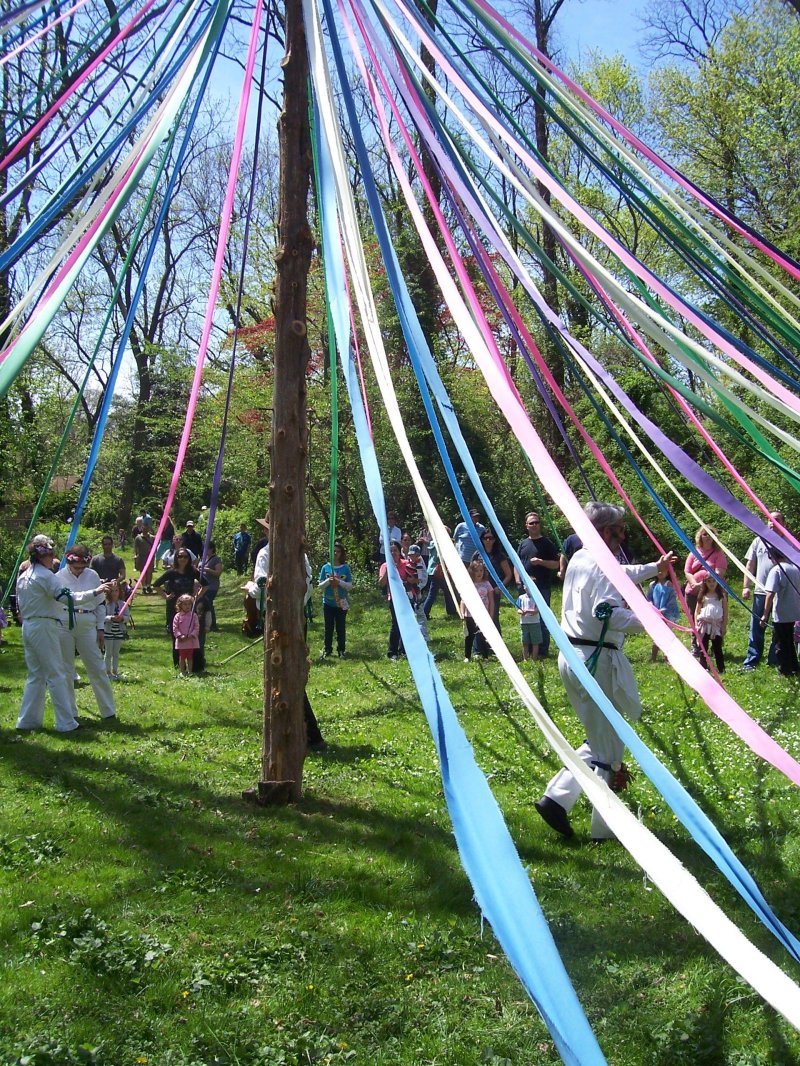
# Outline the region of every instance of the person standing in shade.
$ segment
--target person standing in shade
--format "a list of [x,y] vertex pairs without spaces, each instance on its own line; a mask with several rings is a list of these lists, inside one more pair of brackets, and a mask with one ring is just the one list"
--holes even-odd
[[[518,554],[525,571],[534,581],[545,602],[550,605],[554,577],[559,568],[559,554],[553,542],[542,533],[540,518],[538,512],[529,512],[525,517],[526,537],[519,543]],[[547,658],[549,653],[550,634],[542,619],[542,642],[539,648],[539,659]],[[515,577],[520,595],[527,590],[520,574],[515,567]]]
[[176,601],[176,610],[173,620],[174,649],[178,658],[178,668],[183,679],[191,675],[195,651],[200,647],[199,637],[201,621],[194,609],[195,601],[192,595],[186,594],[181,594]]
[[199,557],[202,553],[203,549],[203,541],[200,535],[195,528],[195,524],[192,520],[188,520],[183,535],[183,544],[192,552],[195,557]]
[[[95,597],[88,605],[77,601],[78,593],[92,593],[102,585],[99,575],[89,567],[90,553],[83,545],[74,545],[67,553],[67,567],[58,574],[64,587],[69,589],[72,602],[71,612],[66,601],[62,601],[63,621],[59,636],[64,668],[68,677],[74,668],[76,654],[81,657],[102,718],[107,720],[115,717],[116,711],[114,697],[104,662],[105,640],[105,594]],[[71,691],[73,714],[78,718],[73,684]]]
[[[207,586],[207,580],[198,576],[197,571],[193,568],[188,550],[182,546],[175,553],[174,565],[158,577],[154,583],[154,587],[160,590],[165,599],[166,617],[166,628],[168,635],[173,636],[173,620],[175,615],[177,600],[182,595],[189,595],[195,597],[203,587]],[[178,664],[177,653],[173,653],[174,665]]]
[[[765,637],[765,629],[761,622],[764,611],[766,596],[766,579],[772,567],[769,545],[760,537],[756,537],[751,543],[746,554],[746,571],[744,575],[742,597],[745,602],[752,596],[752,611],[747,652],[742,668],[748,672],[754,670],[763,657]],[[773,635],[767,657],[767,665],[772,666],[777,665],[777,645]],[[783,526],[784,520],[782,513],[776,510],[769,515],[768,526],[772,530],[776,525]]]
[[[463,521],[456,525],[453,535],[453,541],[459,556],[465,567],[468,567],[478,549],[478,545],[467,522]],[[485,529],[484,525],[480,523],[480,512],[473,507],[469,513],[479,541]]]
[[234,560],[237,572],[241,576],[247,569],[249,550],[252,538],[246,527],[246,523],[241,523],[238,531],[233,537]]
[[206,628],[212,631],[218,631],[214,601],[219,591],[221,574],[224,568],[223,560],[216,553],[215,544],[212,540],[209,544],[209,553],[204,563],[201,563],[198,569],[199,574],[207,580],[207,586],[203,595],[204,605],[210,616],[210,625]]
[[[22,632],[27,676],[16,728],[25,732],[43,727],[46,692],[51,693],[57,732],[71,732],[80,727],[75,714],[71,682],[64,666],[60,643],[64,612],[61,604],[65,586],[61,574],[53,573],[54,545],[51,539],[43,535],[36,535],[28,546],[29,565],[19,572],[16,585],[17,606],[22,619]],[[73,594],[73,606],[88,607],[107,592],[109,585],[104,584]]]
[[142,530],[134,539],[134,566],[140,572],[141,583],[144,593],[148,594],[152,593],[152,579],[154,560],[148,561],[154,542],[154,535],[150,529],[143,526]]
[[563,581],[569,562],[572,557],[582,546],[582,540],[576,533],[572,532],[564,540],[559,557],[559,569],[558,574],[559,580]]
[[336,632],[338,658],[344,658],[346,653],[346,621],[349,608],[349,595],[353,585],[352,573],[346,561],[346,552],[344,546],[339,540],[334,543],[334,563],[325,563],[320,571],[318,583],[323,592],[324,643],[323,658],[329,658],[332,653],[334,628]]
[[388,566],[395,567],[404,585],[410,568],[407,560],[403,559],[399,541],[394,540],[390,545],[390,560],[381,564],[378,580],[379,587],[383,590],[386,597],[390,613],[391,622],[388,642],[387,657],[395,662],[402,653],[402,645],[399,628],[394,607],[388,573]]
[[262,535],[258,540],[251,544],[250,555],[251,566],[255,566],[259,554],[262,550],[269,542],[269,521],[267,516],[263,519],[256,519],[256,523],[261,527]]
[[[561,626],[576,654],[585,661],[601,689],[620,713],[634,723],[641,716],[642,707],[634,675],[623,648],[626,633],[641,631],[642,625],[587,549],[583,548],[574,554],[567,570],[563,593]],[[623,764],[624,745],[612,726],[561,653],[559,657],[559,672],[570,702],[585,730],[586,740],[575,753],[615,791],[626,786]],[[563,767],[549,782],[543,796],[535,805],[537,812],[548,825],[567,838],[574,836],[568,815],[580,796],[581,788],[572,772]],[[602,538],[612,555],[616,556],[625,538],[624,509],[612,504],[592,501],[585,506],[585,513]],[[623,567],[628,577],[638,584],[666,573],[676,557],[668,552],[656,562],[643,565],[627,565]],[[591,835],[595,842],[613,838],[613,834],[597,810],[592,811]]]
[[[444,570],[439,559],[439,554],[435,542],[431,539],[428,545],[429,551],[427,569],[429,579],[427,595],[423,607],[425,617],[429,619],[432,607],[436,600],[439,590],[443,591],[444,595],[446,614],[451,617],[458,617],[458,608],[454,602],[444,574]],[[449,537],[452,532],[445,526],[446,531]]]
[[176,556],[180,550],[186,551],[193,565],[197,559],[197,555],[185,547],[182,536],[178,534],[173,537],[171,548],[162,556],[162,565],[165,570],[174,567]]
[[113,549],[113,538],[109,535],[102,537],[102,553],[92,557],[90,565],[92,570],[96,572],[104,582],[117,581],[125,581],[126,577],[125,563],[121,556],[114,554]]
[[[393,510],[387,511],[389,545],[394,541],[400,542],[402,537],[402,532],[397,522],[397,513]],[[386,564],[386,554],[382,530],[378,534],[377,548],[374,560],[380,564]]]
[[156,552],[156,559],[161,562],[164,557],[173,547],[173,539],[175,535],[174,527],[169,517],[167,517]]

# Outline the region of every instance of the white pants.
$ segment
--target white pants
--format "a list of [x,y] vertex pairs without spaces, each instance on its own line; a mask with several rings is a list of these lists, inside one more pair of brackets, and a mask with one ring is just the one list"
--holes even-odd
[[120,640],[107,638],[105,646],[105,664],[107,674],[118,674],[119,668]]
[[[587,693],[562,656],[559,656],[559,671],[569,699],[586,732],[586,741],[575,753],[608,783],[611,778],[611,771],[620,768],[625,746],[602,712]],[[620,666],[628,665],[627,661],[613,662],[612,657],[624,658],[620,652],[602,652],[594,678],[618,709],[627,710],[627,717],[636,719],[641,710],[636,690],[615,690],[615,680]],[[582,790],[571,771],[563,767],[548,783],[544,794],[569,812],[578,800]],[[613,838],[613,834],[597,809],[592,810],[591,836],[595,839]],[[597,764],[607,765],[612,770],[605,770]],[[623,682],[627,683],[627,676],[623,673]]]
[[[87,622],[81,622],[78,615],[74,630],[69,630],[66,623],[61,630],[61,653],[68,678],[73,676],[75,652],[77,652],[84,664],[102,718],[112,717],[116,714],[113,692],[106,671],[102,653],[97,642],[97,632],[94,615],[87,616]],[[73,712],[77,717],[77,705],[75,699],[74,686],[70,686]]]
[[25,659],[28,673],[17,723],[19,729],[40,729],[43,724],[46,692],[49,691],[55,714],[56,729],[61,732],[68,732],[77,728],[71,684],[65,671],[60,642],[62,624],[55,619],[35,618],[24,622],[22,629]]

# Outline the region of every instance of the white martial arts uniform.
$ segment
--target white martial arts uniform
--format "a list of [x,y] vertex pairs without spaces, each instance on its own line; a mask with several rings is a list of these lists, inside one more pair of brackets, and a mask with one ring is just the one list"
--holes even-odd
[[[65,586],[63,571],[56,575],[42,563],[35,562],[18,576],[16,587],[19,609],[23,619],[22,629],[26,664],[28,673],[17,724],[18,729],[31,730],[41,728],[43,724],[46,692],[49,691],[55,712],[56,729],[61,732],[70,732],[78,727],[74,706],[71,678],[65,671],[60,642],[60,634],[64,624],[64,610],[57,598]],[[77,606],[90,606],[95,599],[92,589],[77,594],[75,601]]]
[[[92,605],[79,603],[77,597],[86,592],[93,590],[102,583],[100,576],[88,566],[77,576],[67,567],[56,576],[72,591],[75,606],[74,617],[74,628],[69,630],[67,606],[62,607],[63,615],[60,633],[61,652],[68,678],[73,676],[75,653],[81,656],[102,717],[109,718],[116,714],[113,691],[106,671],[103,653],[98,643],[98,633],[104,634],[104,626],[106,613],[104,596],[95,599]],[[74,685],[70,684],[70,692],[74,714],[78,716]]]
[[[641,624],[586,549],[581,549],[572,556],[564,581],[561,627],[569,638],[599,642],[604,624],[594,614],[599,604],[607,603],[614,607],[602,642],[619,650],[604,648],[600,651],[594,676],[600,687],[621,714],[632,721],[637,721],[642,712],[637,685],[629,662],[622,649],[626,632],[642,630]],[[608,782],[612,772],[621,767],[624,747],[619,737],[568,665],[564,656],[559,654],[559,671],[569,699],[586,732],[586,741],[575,753]],[[579,797],[581,789],[572,773],[564,767],[548,784],[544,794],[569,812]],[[622,567],[635,584],[641,584],[657,575],[657,563],[642,565],[627,565]],[[594,840],[613,835],[597,811],[593,810],[591,833]],[[595,651],[595,645],[576,645],[574,651],[586,662]]]
[[[261,589],[258,585],[258,581],[262,578],[266,581],[268,575],[270,554],[269,543],[258,552],[254,566],[253,580],[246,583],[247,594],[254,599],[261,599]],[[306,587],[304,595],[304,606],[311,597],[313,588],[313,579],[311,567],[308,556],[304,554],[304,567],[306,582]]]

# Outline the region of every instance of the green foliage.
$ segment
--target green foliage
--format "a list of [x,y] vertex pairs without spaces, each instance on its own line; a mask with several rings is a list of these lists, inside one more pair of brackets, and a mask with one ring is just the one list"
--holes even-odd
[[759,0],[748,12],[732,19],[707,57],[695,67],[668,67],[653,73],[654,113],[670,156],[695,181],[790,254],[797,257],[800,210],[796,179],[800,112],[797,105],[800,88],[800,23],[789,5],[773,0]]

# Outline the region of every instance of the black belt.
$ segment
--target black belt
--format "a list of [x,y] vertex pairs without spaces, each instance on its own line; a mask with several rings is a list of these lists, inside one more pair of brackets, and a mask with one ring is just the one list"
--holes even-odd
[[587,639],[568,636],[568,640],[573,646],[590,647],[619,651],[620,648],[612,644],[599,642]]

